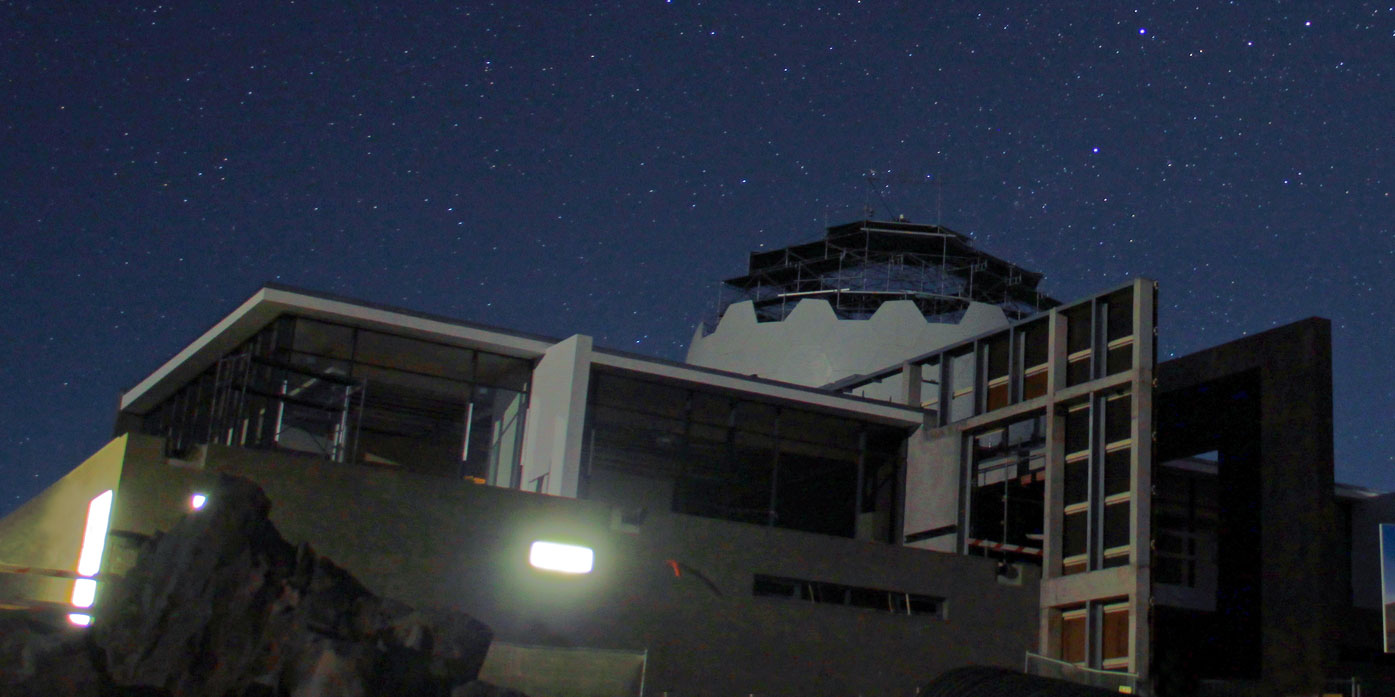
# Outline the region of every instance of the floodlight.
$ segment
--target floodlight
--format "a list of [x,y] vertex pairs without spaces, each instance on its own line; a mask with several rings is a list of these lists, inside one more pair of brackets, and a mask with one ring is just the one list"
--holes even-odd
[[207,501],[207,495],[200,493],[195,493],[191,496],[190,503],[191,509],[198,511],[203,508]]
[[592,549],[584,546],[545,541],[534,541],[531,546],[529,560],[532,566],[539,569],[572,574],[588,574],[593,570],[594,553]]
[[72,624],[78,626],[89,626],[93,620],[90,615],[78,613],[72,613],[67,616],[68,621]]

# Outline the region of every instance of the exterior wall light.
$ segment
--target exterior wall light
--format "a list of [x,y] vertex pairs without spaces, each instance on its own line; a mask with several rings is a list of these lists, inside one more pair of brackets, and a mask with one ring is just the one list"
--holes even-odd
[[591,548],[582,546],[545,541],[536,541],[531,544],[529,559],[530,564],[537,569],[573,574],[588,574],[593,570],[594,553]]
[[[77,608],[90,608],[95,600],[97,582],[93,577],[99,573],[108,529],[114,494],[113,490],[108,490],[93,499],[89,504],[82,544],[76,570],[82,578],[77,579],[74,584],[71,596],[71,604]],[[91,617],[83,613],[72,613],[68,618],[71,623],[81,626],[86,626],[91,623]]]
[[194,493],[190,499],[190,505],[191,509],[196,511],[203,508],[207,501],[207,495],[200,493]]

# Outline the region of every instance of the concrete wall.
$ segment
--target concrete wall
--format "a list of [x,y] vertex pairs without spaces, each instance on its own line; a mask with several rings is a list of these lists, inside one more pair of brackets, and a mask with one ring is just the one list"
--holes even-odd
[[[185,496],[214,471],[237,473],[261,483],[273,502],[272,519],[291,542],[305,541],[354,573],[373,591],[411,603],[455,607],[487,621],[501,640],[530,644],[649,650],[645,693],[693,695],[903,695],[946,669],[971,663],[1015,667],[1035,642],[1038,587],[1033,569],[1016,586],[999,583],[994,561],[686,516],[651,513],[638,526],[617,524],[613,509],[604,505],[296,456],[214,447],[207,452],[206,471],[174,470],[156,458],[128,469],[133,479],[123,483],[123,510],[143,516],[122,518],[122,523],[140,527],[181,513]],[[904,615],[752,596],[753,575],[758,573],[946,597],[946,618]],[[526,563],[529,543],[539,538],[574,542],[595,548],[597,570],[588,576],[568,577],[534,571]],[[154,477],[162,468],[172,476]],[[669,560],[680,563],[677,576]]]
[[1244,374],[1256,375],[1259,406],[1257,429],[1258,470],[1250,474],[1258,480],[1261,576],[1260,607],[1262,677],[1267,684],[1290,694],[1315,688],[1335,661],[1339,609],[1346,604],[1346,590],[1337,581],[1345,576],[1332,571],[1348,561],[1341,558],[1333,489],[1331,357],[1331,325],[1326,319],[1310,318],[1158,365],[1158,393],[1178,392]]
[[[571,497],[577,496],[586,404],[590,374],[592,338],[584,335],[575,335],[547,349],[535,368],[532,376],[527,417],[524,428],[521,489]],[[499,481],[496,485],[507,486],[507,482]]]
[[[68,474],[0,521],[0,563],[38,569],[75,571],[83,539],[88,507],[92,499],[107,490],[117,489],[126,447],[125,437],[115,439]],[[0,573],[0,604],[26,605],[33,602],[68,603],[74,581],[33,574]]]
[[958,324],[928,322],[911,300],[886,301],[869,320],[840,320],[825,299],[802,300],[784,320],[777,322],[758,322],[751,301],[729,305],[715,330],[706,336],[698,328],[685,359],[691,364],[809,386],[821,386],[852,375],[869,373],[909,358],[1008,325],[1008,321],[999,306],[973,302]]
[[903,519],[903,535],[914,535],[930,530],[949,529],[948,534],[906,543],[914,547],[945,552],[957,552],[958,542],[962,535],[958,528],[961,508],[960,496],[963,489],[962,474],[962,431],[953,425],[938,429],[922,428],[907,440],[905,499]]

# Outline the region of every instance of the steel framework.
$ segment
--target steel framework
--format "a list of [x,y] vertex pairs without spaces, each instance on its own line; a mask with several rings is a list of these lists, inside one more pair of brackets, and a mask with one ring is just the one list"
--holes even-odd
[[841,319],[867,319],[887,300],[912,300],[929,321],[958,322],[972,300],[1001,306],[1010,319],[1018,319],[1060,304],[1035,289],[1043,276],[973,248],[966,236],[942,226],[896,221],[863,220],[830,227],[824,239],[770,251],[751,253],[747,275],[725,280],[719,287],[718,314],[708,322],[713,326],[730,304],[752,300],[759,322],[783,320],[803,298],[824,298]]

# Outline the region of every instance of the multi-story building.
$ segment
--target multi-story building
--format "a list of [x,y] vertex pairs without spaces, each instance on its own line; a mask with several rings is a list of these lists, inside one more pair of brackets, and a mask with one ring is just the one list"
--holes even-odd
[[[974,249],[964,236],[937,226],[865,221],[831,228],[822,241],[752,255],[748,275],[729,280],[719,320],[697,331],[686,364],[598,348],[586,335],[549,339],[279,286],[265,287],[121,397],[115,441],[0,524],[0,563],[54,570],[50,576],[0,574],[0,590],[12,603],[65,608],[101,620],[100,574],[79,561],[90,502],[110,491],[109,531],[149,534],[185,514],[215,473],[235,473],[257,481],[274,501],[273,518],[288,538],[309,542],[390,598],[456,607],[480,617],[519,655],[566,646],[592,671],[649,694],[904,694],[947,668],[976,663],[1045,670],[1141,689],[1172,675],[1251,681],[1286,690],[1310,689],[1346,670],[1381,670],[1376,522],[1395,518],[1395,498],[1333,484],[1330,325],[1313,318],[1161,364],[1156,361],[1156,285],[1141,279],[1063,305],[1035,290],[1040,276]],[[537,541],[575,544],[593,555],[585,574],[530,567],[529,549]],[[100,557],[100,573],[118,576],[132,561],[118,533]],[[540,694],[560,689],[512,676]]]

